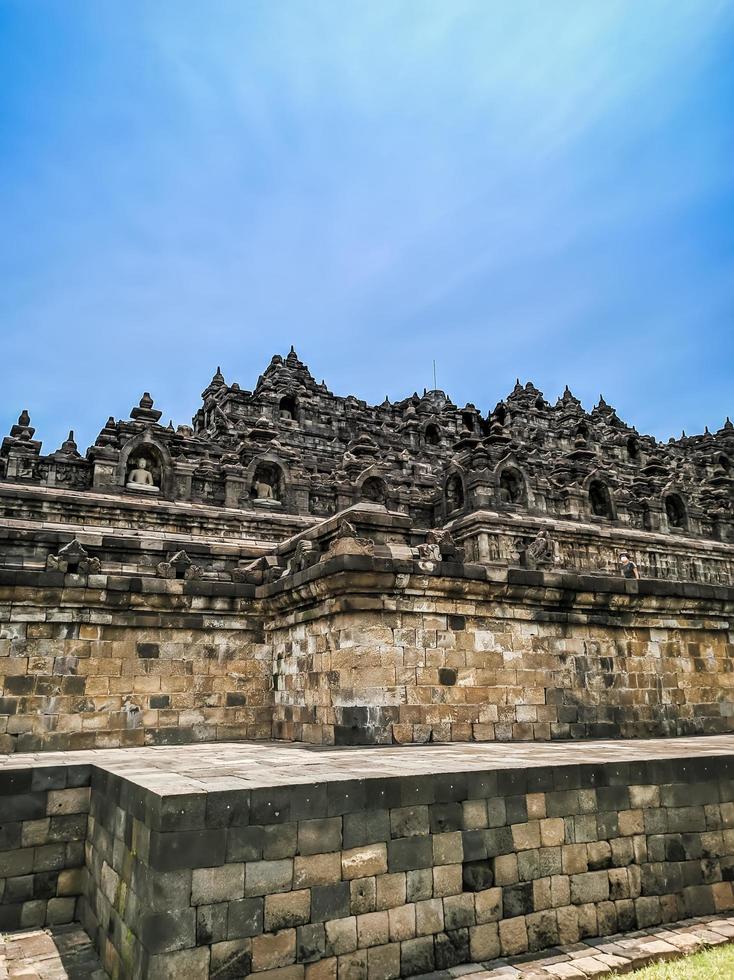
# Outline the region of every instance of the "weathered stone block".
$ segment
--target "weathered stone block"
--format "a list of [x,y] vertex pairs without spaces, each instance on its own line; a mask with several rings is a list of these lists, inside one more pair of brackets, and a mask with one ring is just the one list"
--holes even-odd
[[242,898],[244,894],[245,868],[244,864],[226,864],[221,867],[194,869],[192,875],[192,884],[191,905],[198,906],[231,901]]
[[338,851],[319,854],[314,854],[306,856],[298,856],[294,859],[293,876],[293,888],[299,888],[310,887],[314,885],[325,885],[340,881],[342,877],[342,858]]
[[291,890],[293,875],[293,860],[289,859],[274,861],[268,861],[250,862],[246,864],[245,883],[245,893],[246,897],[271,894]]
[[[342,877],[346,880],[387,873],[388,868],[388,849],[385,843],[377,843],[350,849],[341,853]],[[390,871],[399,870],[405,870],[405,868],[396,868],[390,867]],[[426,839],[425,843],[430,847],[430,842]]]
[[256,972],[283,967],[295,962],[296,956],[296,930],[292,928],[275,933],[265,933],[252,938],[252,970]]
[[311,894],[309,888],[280,894],[270,894],[265,896],[264,911],[264,927],[266,932],[275,932],[289,927],[303,925],[309,921],[310,915]]
[[356,950],[357,944],[356,915],[338,919],[334,919],[325,923],[326,951],[326,956],[340,956]]

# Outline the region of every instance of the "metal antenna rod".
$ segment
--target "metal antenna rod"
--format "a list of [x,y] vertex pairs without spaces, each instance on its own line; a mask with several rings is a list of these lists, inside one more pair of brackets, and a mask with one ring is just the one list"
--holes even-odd
[[436,362],[434,358],[433,360],[433,366],[434,386],[434,390],[437,390],[436,373]]

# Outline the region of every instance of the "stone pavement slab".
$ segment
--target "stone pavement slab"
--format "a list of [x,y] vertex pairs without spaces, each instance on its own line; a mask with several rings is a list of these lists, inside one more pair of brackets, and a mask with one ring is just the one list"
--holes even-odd
[[705,758],[734,755],[734,734],[725,735],[641,740],[598,740],[579,742],[452,743],[425,745],[350,747],[315,746],[302,743],[258,742],[208,743],[193,745],[0,755],[0,774],[31,768],[95,765],[160,795],[310,784],[346,780],[546,767],[633,763],[690,758],[698,769]]
[[0,980],[106,980],[106,976],[89,938],[79,924],[72,924],[44,929],[38,929],[0,934]]

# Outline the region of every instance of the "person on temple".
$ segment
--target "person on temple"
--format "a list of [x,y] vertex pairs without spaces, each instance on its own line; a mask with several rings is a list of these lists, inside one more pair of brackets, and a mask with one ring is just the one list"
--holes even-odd
[[620,562],[622,573],[625,578],[632,578],[639,579],[639,571],[635,562],[631,560],[628,554],[624,552],[620,554]]

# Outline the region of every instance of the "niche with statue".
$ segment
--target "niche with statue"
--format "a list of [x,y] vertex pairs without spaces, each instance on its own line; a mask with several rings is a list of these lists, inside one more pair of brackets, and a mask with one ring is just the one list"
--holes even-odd
[[162,484],[162,466],[159,454],[151,446],[140,446],[131,453],[127,461],[125,481],[126,488],[141,493],[155,494],[160,492]]
[[277,464],[269,462],[262,462],[256,467],[250,491],[250,496],[254,505],[258,507],[277,509],[283,505],[284,487],[283,472]]

